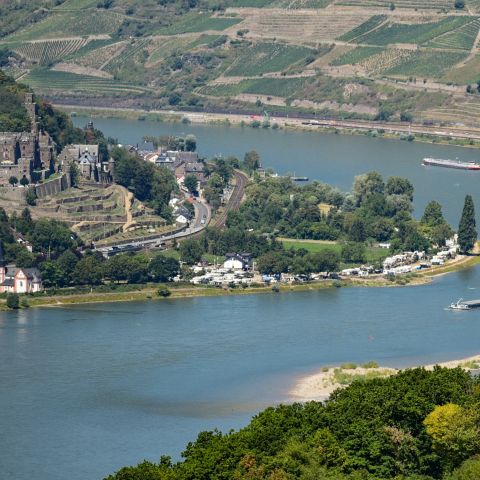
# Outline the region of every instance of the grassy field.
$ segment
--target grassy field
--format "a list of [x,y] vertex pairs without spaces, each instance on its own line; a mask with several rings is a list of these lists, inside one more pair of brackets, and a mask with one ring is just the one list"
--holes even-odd
[[[279,240],[281,241],[286,249],[292,248],[296,250],[300,249],[304,249],[311,253],[314,253],[326,250],[332,250],[340,254],[342,246],[340,243],[327,241],[302,240],[281,238]],[[374,263],[382,260],[388,256],[389,252],[388,250],[376,247],[366,247],[366,257],[367,263]]]
[[253,46],[244,49],[240,49],[237,56],[232,65],[224,74],[228,76],[254,76],[269,72],[279,72],[305,59],[311,55],[312,59],[316,52],[312,49],[300,46],[289,45],[282,43],[258,43]]
[[154,33],[166,35],[173,35],[187,33],[209,31],[207,30],[222,31],[242,21],[242,18],[230,17],[214,17],[207,14],[199,13],[190,13],[178,18],[178,20],[168,27],[162,27]]

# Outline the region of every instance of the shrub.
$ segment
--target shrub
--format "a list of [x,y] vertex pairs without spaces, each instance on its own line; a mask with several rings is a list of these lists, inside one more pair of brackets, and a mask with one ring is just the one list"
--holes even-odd
[[170,296],[171,296],[171,291],[167,288],[161,288],[157,290],[157,295],[161,297],[166,298]]
[[28,298],[24,297],[22,298],[20,303],[22,308],[29,308],[30,306]]
[[13,309],[18,309],[20,306],[20,302],[19,295],[15,293],[8,293],[7,295],[6,304],[8,308]]

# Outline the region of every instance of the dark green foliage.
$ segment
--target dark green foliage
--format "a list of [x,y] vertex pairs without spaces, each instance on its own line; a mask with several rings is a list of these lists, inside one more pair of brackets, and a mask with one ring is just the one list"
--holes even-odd
[[181,260],[189,265],[192,265],[200,261],[204,250],[202,246],[198,240],[192,239],[185,239],[180,245],[179,251]]
[[16,293],[9,293],[7,294],[6,303],[8,308],[13,309],[18,309],[20,306],[20,299],[18,294]]
[[171,291],[169,289],[165,288],[160,288],[157,292],[158,296],[160,296],[166,298],[170,296],[171,295]]
[[63,223],[57,220],[41,219],[36,222],[31,235],[31,239],[34,250],[42,252],[50,256],[54,252],[60,253],[71,248],[75,245],[70,229]]
[[193,194],[197,192],[198,185],[198,181],[195,175],[191,174],[185,176],[184,183],[185,189],[186,187],[188,191]]
[[[158,465],[145,462],[135,467],[126,467],[107,480],[148,480],[152,479],[203,480],[251,479],[256,480],[328,480],[429,480],[442,478],[444,473],[442,459],[432,448],[432,442],[422,422],[437,406],[452,403],[460,405],[476,405],[479,399],[475,389],[477,381],[460,369],[445,369],[436,367],[432,372],[421,369],[407,370],[393,377],[354,383],[343,390],[337,390],[325,404],[313,402],[268,408],[253,418],[249,425],[239,431],[226,434],[216,431],[200,433],[196,441],[188,444],[179,463],[172,465],[168,458],[163,457]],[[469,460],[445,480],[473,480],[478,472],[478,460]]]
[[176,182],[172,173],[168,170],[144,161],[136,156],[129,153],[123,148],[116,147],[112,149],[111,154],[115,161],[115,181],[119,184],[124,186],[132,191],[139,200],[146,201],[155,209],[157,213],[161,214],[168,204],[171,194],[176,188]]
[[28,90],[26,86],[20,84],[16,84],[13,78],[0,71],[0,131],[11,131],[15,132],[30,131],[31,126],[29,117],[24,105],[24,95]]
[[180,271],[180,266],[179,261],[173,258],[160,255],[156,255],[150,262],[148,269],[150,275],[154,281],[161,282],[167,282],[171,281],[174,277],[178,275]]
[[468,252],[472,250],[475,244],[477,237],[475,214],[474,204],[471,195],[466,195],[465,201],[459,226],[458,233],[458,242],[462,252]]

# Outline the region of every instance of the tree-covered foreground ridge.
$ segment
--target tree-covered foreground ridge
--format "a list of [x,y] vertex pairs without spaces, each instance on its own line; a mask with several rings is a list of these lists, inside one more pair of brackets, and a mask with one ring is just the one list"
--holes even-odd
[[480,117],[478,34],[480,25],[480,5],[478,0],[377,0],[160,0],[32,0],[28,2],[4,2],[0,7],[0,64],[37,91],[64,102],[106,106],[218,111],[242,111],[283,114],[304,112],[334,117],[462,124],[474,126]]
[[393,377],[355,382],[345,389],[335,391],[327,402],[273,406],[255,416],[245,428],[227,433],[213,431],[199,433],[197,440],[187,445],[179,463],[173,463],[169,457],[162,456],[157,464],[146,460],[135,467],[125,467],[106,480],[228,480],[232,479],[259,480],[371,480],[384,479],[407,480],[477,480],[480,476],[480,382],[460,368],[452,369],[436,367],[432,372],[421,368],[403,371]]

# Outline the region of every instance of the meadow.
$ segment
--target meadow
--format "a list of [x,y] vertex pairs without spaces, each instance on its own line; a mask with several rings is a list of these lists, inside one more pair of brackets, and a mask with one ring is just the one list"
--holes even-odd
[[[307,250],[310,253],[316,253],[328,250],[332,250],[341,255],[342,246],[341,243],[331,241],[313,240],[301,240],[285,238],[279,238],[285,248],[290,249],[292,248],[296,250],[303,249]],[[366,247],[366,263],[375,263],[381,261],[389,255],[389,250],[377,247]]]

